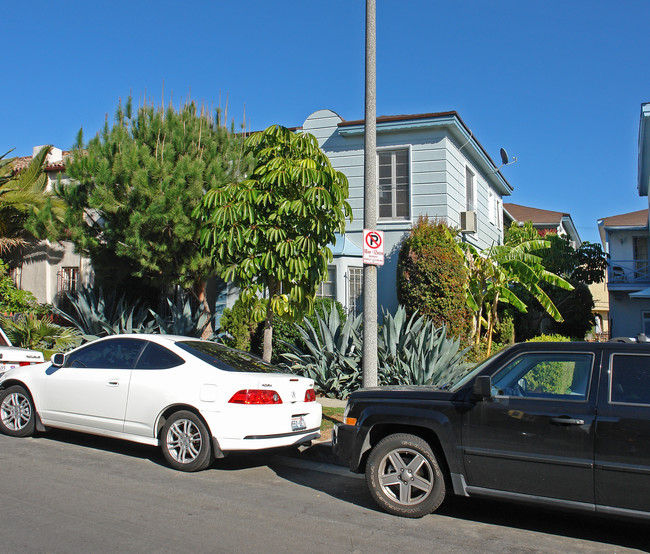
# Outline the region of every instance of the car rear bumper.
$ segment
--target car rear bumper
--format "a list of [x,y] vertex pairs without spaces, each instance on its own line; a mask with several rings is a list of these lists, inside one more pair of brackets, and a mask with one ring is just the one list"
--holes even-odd
[[253,435],[247,436],[243,438],[217,438],[222,452],[235,451],[257,450],[291,446],[298,446],[320,438],[320,428],[315,428],[297,432],[285,433],[273,435],[263,435],[259,436]]

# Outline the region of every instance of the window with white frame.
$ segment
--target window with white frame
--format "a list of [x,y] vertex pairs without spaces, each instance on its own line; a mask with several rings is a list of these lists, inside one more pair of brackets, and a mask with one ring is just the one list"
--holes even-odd
[[497,221],[497,228],[501,229],[503,226],[503,208],[502,201],[497,199],[496,203],[496,207],[497,215],[496,213]]
[[63,267],[58,273],[58,292],[75,291],[78,287],[79,271],[79,267]]
[[348,312],[351,317],[355,317],[363,311],[363,267],[348,267]]
[[475,176],[473,172],[466,166],[466,211],[475,211],[476,206],[475,189]]
[[410,220],[410,186],[409,153],[408,149],[378,151],[378,219]]
[[328,265],[328,272],[326,280],[322,281],[319,285],[316,295],[318,297],[326,298],[330,298],[336,300],[336,267],[333,265]]

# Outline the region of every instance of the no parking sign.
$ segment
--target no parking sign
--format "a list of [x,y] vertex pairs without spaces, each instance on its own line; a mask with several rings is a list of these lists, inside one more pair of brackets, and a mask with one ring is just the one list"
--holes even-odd
[[383,231],[363,229],[363,264],[378,265],[380,266],[384,264],[384,235]]

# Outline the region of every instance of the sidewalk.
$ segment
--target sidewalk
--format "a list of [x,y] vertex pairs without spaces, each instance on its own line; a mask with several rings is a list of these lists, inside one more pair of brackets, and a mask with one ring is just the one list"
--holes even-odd
[[326,397],[320,397],[320,396],[315,399],[323,406],[330,407],[345,407],[347,403],[347,400],[342,400]]

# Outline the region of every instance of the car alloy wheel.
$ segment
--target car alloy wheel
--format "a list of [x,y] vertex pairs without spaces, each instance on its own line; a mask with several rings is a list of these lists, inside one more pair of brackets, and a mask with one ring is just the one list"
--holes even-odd
[[212,462],[213,458],[210,433],[202,419],[192,412],[183,410],[173,413],[164,424],[160,438],[160,443],[163,454],[169,464],[175,469],[188,472],[197,471],[207,468]]
[[384,438],[372,449],[366,467],[366,479],[370,493],[379,506],[387,512],[405,517],[421,517],[436,510],[444,499],[446,491],[445,480],[435,455],[431,447],[423,438],[409,434],[394,434]]
[[166,436],[167,448],[172,458],[179,463],[185,464],[190,463],[197,459],[202,447],[202,438],[201,433],[197,426],[189,419],[181,419],[174,422],[169,429]]
[[0,429],[4,434],[23,437],[33,435],[35,424],[33,404],[29,395],[21,386],[11,386],[0,394]]

